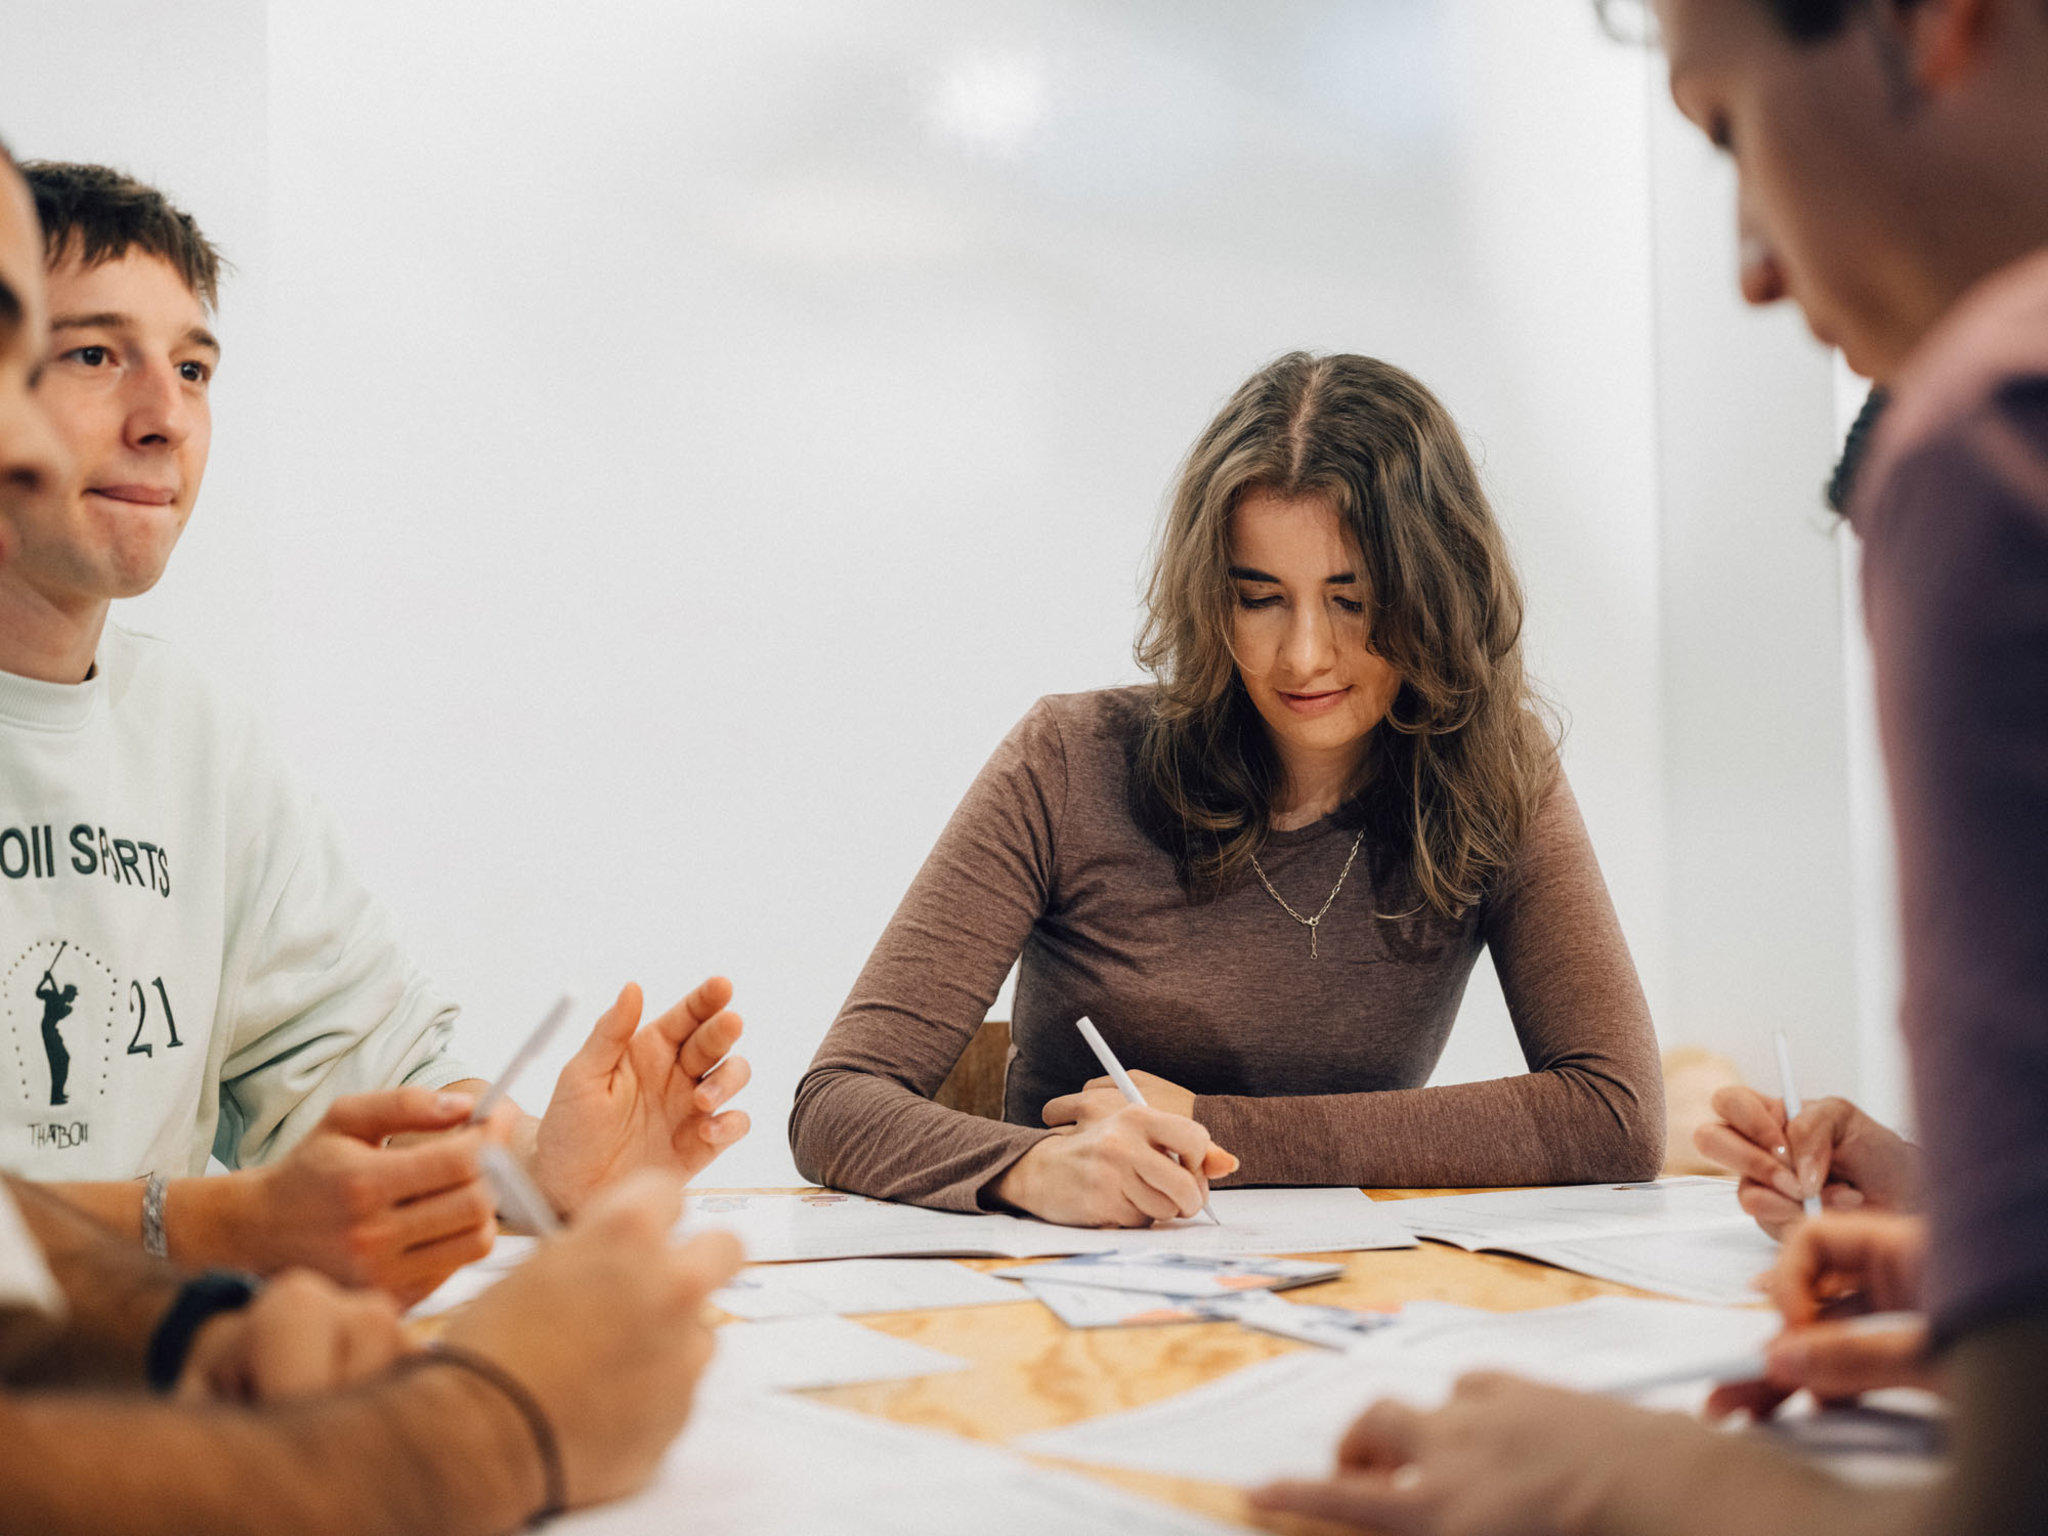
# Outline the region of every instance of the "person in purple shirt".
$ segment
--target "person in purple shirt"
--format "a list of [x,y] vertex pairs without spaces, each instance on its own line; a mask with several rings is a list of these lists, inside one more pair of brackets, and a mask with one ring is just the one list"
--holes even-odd
[[[1855,1490],[1748,1437],[1716,1436],[1688,1420],[1495,1376],[1471,1377],[1433,1414],[1383,1402],[1351,1426],[1330,1479],[1263,1489],[1259,1505],[1410,1536],[1563,1533],[1939,1532],[1965,1536],[2048,1531],[2048,4],[2041,0],[1654,0],[1677,106],[1736,163],[1744,296],[1759,305],[1793,298],[1817,335],[1890,393],[1847,505],[1864,547],[1864,591],[1898,845],[1904,972],[1902,1009],[1925,1157],[1847,1105],[1833,1104],[1787,1135],[1781,1106],[1756,1094],[1722,1103],[1728,1160],[1746,1176],[1745,1205],[1769,1224],[1792,1222],[1771,1284],[1793,1342],[1813,1330],[1819,1297],[1851,1289],[1868,1309],[1925,1308],[1930,1359],[1953,1403],[1951,1473],[1931,1490]],[[1795,1219],[1792,1204],[1825,1182],[1831,1190],[1824,1215]]]

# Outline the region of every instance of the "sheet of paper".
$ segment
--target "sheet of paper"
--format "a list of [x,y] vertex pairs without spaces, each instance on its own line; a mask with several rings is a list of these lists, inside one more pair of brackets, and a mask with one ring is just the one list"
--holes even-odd
[[1636,1183],[1545,1187],[1389,1202],[1403,1224],[1416,1234],[1474,1250],[1533,1242],[1558,1242],[1623,1233],[1690,1230],[1750,1221],[1736,1203],[1736,1182],[1730,1178],[1686,1177]]
[[1473,1250],[1496,1249],[1692,1301],[1740,1304],[1757,1299],[1751,1280],[1776,1262],[1777,1246],[1736,1204],[1734,1180],[1693,1176],[1634,1185],[1596,1185],[1519,1190],[1398,1202],[1400,1217],[1418,1234]]
[[717,1348],[699,1392],[707,1394],[805,1389],[911,1377],[969,1369],[970,1361],[894,1337],[836,1316],[810,1316],[729,1324],[717,1330]]
[[551,1522],[548,1530],[561,1536],[919,1536],[1185,1536],[1242,1536],[1241,1530],[1114,1489],[1093,1479],[1039,1467],[1006,1450],[794,1399],[744,1397],[701,1404],[649,1488],[625,1501]]
[[1191,1298],[1229,1296],[1251,1291],[1285,1289],[1335,1278],[1343,1272],[1343,1265],[1317,1261],[1163,1252],[1133,1252],[1120,1250],[1069,1257],[1044,1264],[998,1272],[1006,1277]]
[[1143,1326],[1213,1320],[1212,1303],[1165,1295],[1051,1281],[1025,1280],[1025,1289],[1070,1327],[1083,1329],[1118,1326]]
[[1689,1369],[1705,1375],[1733,1361],[1754,1360],[1777,1325],[1774,1314],[1631,1298],[1602,1298],[1568,1306],[1498,1314],[1426,1302],[1405,1307],[1398,1320],[1342,1355],[1297,1353],[1254,1365],[1187,1393],[1128,1412],[1100,1417],[1015,1441],[1015,1448],[1059,1457],[1253,1486],[1276,1477],[1317,1475],[1327,1469],[1345,1428],[1366,1406],[1386,1396],[1426,1408],[1443,1402],[1458,1377],[1479,1368],[1504,1369],[1581,1390],[1603,1390],[1651,1379],[1677,1379]]
[[1757,1302],[1760,1295],[1752,1281],[1776,1263],[1779,1245],[1745,1216],[1739,1225],[1671,1232],[1650,1232],[1566,1241],[1517,1244],[1513,1252],[1567,1269],[1696,1302],[1741,1305]]
[[918,1309],[966,1307],[1017,1302],[1030,1299],[1018,1285],[950,1261],[935,1259],[856,1259],[807,1263],[748,1266],[730,1285],[713,1294],[714,1304],[740,1317],[759,1319],[817,1314],[858,1315]]
[[944,1212],[829,1191],[788,1194],[711,1194],[688,1197],[682,1228],[687,1233],[719,1226],[738,1235],[755,1263],[893,1256],[987,1256],[1023,1258],[1135,1249],[1238,1255],[1344,1251],[1413,1246],[1414,1240],[1397,1216],[1399,1205],[1375,1203],[1357,1189],[1222,1189],[1211,1196],[1221,1227],[1200,1217],[1137,1230],[1104,1230],[1065,1227],[1026,1218]]

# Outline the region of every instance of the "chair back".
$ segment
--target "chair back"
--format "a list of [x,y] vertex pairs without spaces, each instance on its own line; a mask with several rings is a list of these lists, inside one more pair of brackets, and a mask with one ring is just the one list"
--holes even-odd
[[935,1102],[969,1114],[1000,1120],[1003,1115],[1005,1085],[1010,1051],[1010,1028],[1008,1020],[985,1020],[934,1096]]

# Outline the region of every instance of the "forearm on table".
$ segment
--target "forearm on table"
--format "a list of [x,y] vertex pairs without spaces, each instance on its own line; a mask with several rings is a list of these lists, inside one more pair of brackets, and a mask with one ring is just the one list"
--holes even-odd
[[15,1397],[0,1404],[0,1533],[169,1533],[202,1530],[222,1536],[290,1531],[299,1536],[374,1530],[396,1536],[482,1536],[517,1528],[543,1502],[543,1485],[531,1431],[496,1389],[450,1367],[425,1367],[317,1402],[262,1411],[80,1396]]
[[[287,1256],[276,1253],[262,1204],[264,1172],[251,1169],[221,1175],[167,1180],[163,1215],[168,1255],[174,1262],[191,1268],[232,1267],[266,1273],[289,1261]],[[44,1188],[118,1237],[141,1246],[144,1181],[130,1180],[49,1184]]]
[[1241,1169],[1223,1183],[1432,1188],[1493,1185],[1590,1183],[1653,1177],[1664,1151],[1661,1081],[1639,1086],[1580,1067],[1561,1067],[1503,1079],[1426,1088],[1293,1097],[1197,1096],[1193,1115],[1216,1144],[1241,1159]]
[[800,1173],[814,1182],[863,1194],[969,1213],[990,1208],[982,1193],[1049,1132],[950,1110],[904,1085],[875,1074],[850,1069],[815,1066],[800,1084],[790,1118],[791,1147]]
[[13,1383],[140,1384],[150,1338],[186,1276],[174,1267],[145,1254],[138,1243],[125,1242],[42,1186],[10,1179],[7,1186],[67,1301],[68,1311],[61,1328],[49,1331],[32,1345],[13,1353],[6,1378]]
[[1933,1496],[1926,1490],[1854,1487],[1758,1438],[1714,1432],[1680,1415],[1660,1415],[1648,1442],[1631,1441],[1620,1451],[1583,1528],[1587,1536],[1845,1536],[1927,1536]]

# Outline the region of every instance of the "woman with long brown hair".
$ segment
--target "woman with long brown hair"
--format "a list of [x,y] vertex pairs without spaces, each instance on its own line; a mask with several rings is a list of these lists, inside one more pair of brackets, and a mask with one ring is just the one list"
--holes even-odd
[[[1373,358],[1294,353],[1264,368],[1235,393],[1190,452],[1162,530],[1138,653],[1154,684],[1041,699],[985,766],[907,894],[800,1086],[789,1125],[804,1174],[840,1188],[961,1210],[1012,1207],[1071,1224],[1130,1225],[1198,1210],[1210,1177],[1260,1184],[1447,1186],[1597,1181],[1653,1175],[1662,1151],[1663,1111],[1657,1052],[1642,995],[1546,723],[1520,663],[1520,591],[1476,472],[1448,413],[1414,378]],[[1426,1089],[1481,946],[1491,950],[1530,1072],[1495,1081]],[[931,1101],[1020,955],[1003,1122],[963,1115]],[[1092,1017],[1148,1101],[1129,1107],[1105,1080],[1074,1025]]]

